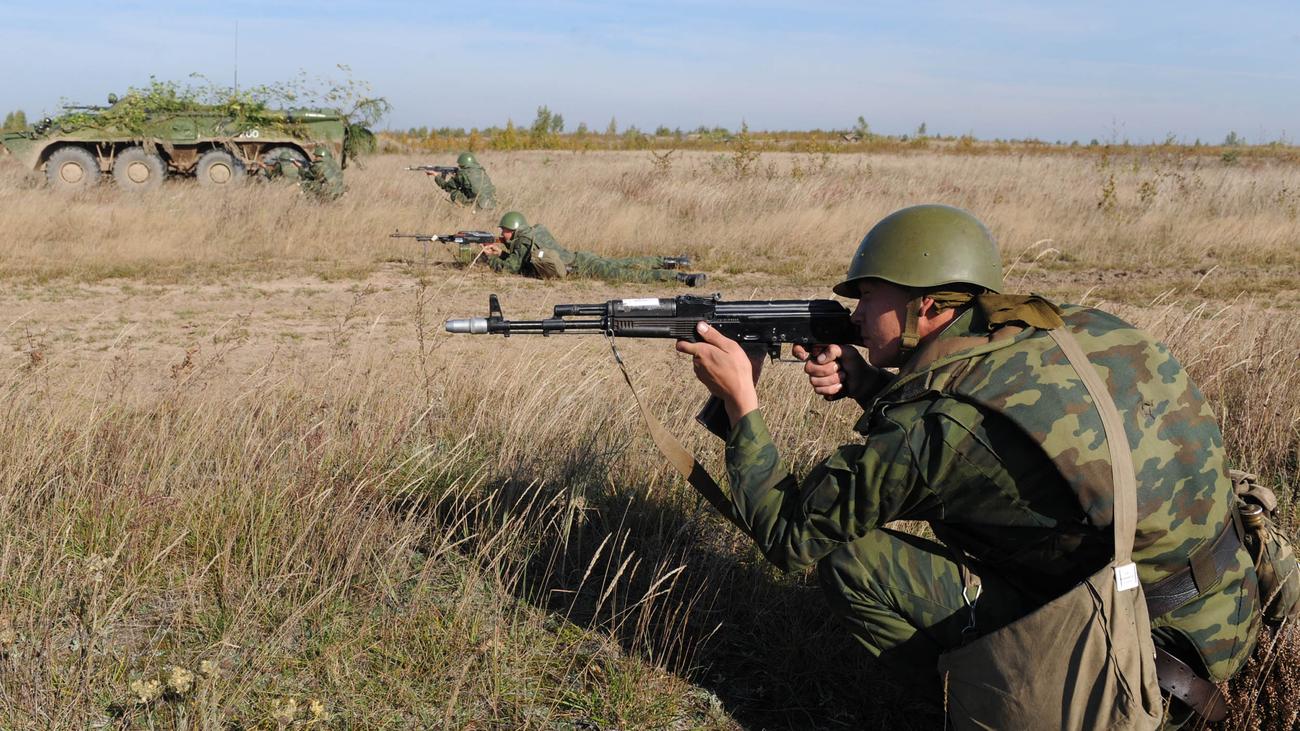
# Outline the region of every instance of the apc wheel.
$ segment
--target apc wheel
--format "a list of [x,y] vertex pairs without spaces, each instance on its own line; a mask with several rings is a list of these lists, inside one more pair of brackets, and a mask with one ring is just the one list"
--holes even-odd
[[113,176],[116,184],[125,190],[140,191],[156,189],[162,184],[166,176],[167,166],[160,156],[146,151],[140,147],[132,147],[125,150],[117,156],[113,171]]
[[245,182],[246,176],[244,165],[231,154],[222,150],[211,150],[200,157],[196,169],[196,175],[200,186],[218,188],[239,186]]
[[71,192],[88,189],[99,184],[101,171],[97,158],[84,148],[69,146],[55,151],[47,161],[46,172],[47,179],[51,186],[57,189]]

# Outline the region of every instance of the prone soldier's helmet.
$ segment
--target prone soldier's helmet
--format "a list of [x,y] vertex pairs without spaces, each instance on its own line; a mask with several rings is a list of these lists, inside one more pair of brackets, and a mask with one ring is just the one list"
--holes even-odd
[[968,211],[946,205],[926,204],[901,209],[880,220],[863,238],[852,259],[845,279],[832,288],[840,296],[854,298],[858,296],[857,281],[873,278],[915,290],[934,290],[945,285],[962,284],[975,286],[991,292],[1000,292],[1003,286],[1001,260],[996,243],[987,228]]
[[460,154],[457,159],[457,165],[460,167],[477,167],[478,165],[475,155],[471,152],[466,151]]
[[518,231],[519,229],[527,226],[526,220],[522,213],[511,211],[504,214],[500,220],[499,227],[513,231]]
[[313,156],[315,159],[322,160],[330,156],[329,149],[322,145],[317,145],[313,151]]

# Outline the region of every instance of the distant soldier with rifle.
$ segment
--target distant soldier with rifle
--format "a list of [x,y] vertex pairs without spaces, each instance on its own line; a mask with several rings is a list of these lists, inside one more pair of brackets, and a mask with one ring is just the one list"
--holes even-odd
[[277,154],[265,156],[261,161],[255,161],[257,175],[263,180],[293,183],[299,183],[301,178],[301,171],[308,165],[293,151],[286,148],[280,150]]
[[479,210],[493,210],[496,204],[495,197],[495,188],[485,170],[479,164],[474,154],[470,152],[464,152],[459,155],[456,167],[445,166],[409,166],[407,170],[423,171],[428,175],[437,175],[435,181],[438,186],[449,193],[449,200],[459,205],[472,205]]
[[336,200],[348,190],[343,180],[343,171],[328,148],[319,144],[313,152],[312,160],[300,173],[302,190],[322,202],[328,202]]
[[650,256],[623,258],[608,258],[582,251],[572,252],[559,245],[544,225],[528,225],[523,214],[511,210],[500,219],[500,243],[484,246],[484,253],[493,270],[557,280],[572,275],[616,281],[639,282],[679,282],[691,287],[700,286],[707,281],[707,274],[669,271],[689,267],[690,259],[685,256],[670,257]]
[[[846,343],[797,348],[814,391],[828,400],[846,399],[863,411],[855,427],[865,439],[841,447],[801,477],[788,471],[764,420],[755,386],[760,368],[723,327],[703,323],[676,347],[693,358],[696,375],[719,404],[730,492],[720,508],[777,567],[792,571],[815,565],[830,606],[864,648],[943,700],[955,728],[1174,728],[1196,715],[1219,722],[1227,710],[1216,686],[1241,670],[1255,645],[1260,622],[1295,618],[1300,592],[1294,555],[1282,534],[1270,526],[1271,492],[1227,470],[1222,436],[1210,406],[1166,346],[1115,316],[1082,306],[1058,306],[1037,296],[1005,294],[997,245],[985,227],[966,211],[932,204],[902,209],[867,232],[835,293],[858,301],[852,316],[867,357]],[[885,526],[898,520],[927,521],[939,542]]]

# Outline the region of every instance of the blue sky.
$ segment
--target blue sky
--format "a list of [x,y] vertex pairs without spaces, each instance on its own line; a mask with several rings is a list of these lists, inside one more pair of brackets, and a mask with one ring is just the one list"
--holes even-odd
[[241,85],[287,80],[299,73],[340,76],[335,67],[344,63],[394,105],[383,126],[487,126],[511,119],[526,125],[542,103],[562,114],[571,130],[580,121],[602,130],[614,116],[621,126],[738,126],[743,119],[754,129],[848,128],[862,114],[876,131],[907,134],[924,121],[931,133],[1058,139],[1194,140],[1219,141],[1232,129],[1253,142],[1300,135],[1300,2],[1092,2],[916,0],[908,3],[737,1],[594,2],[566,0],[527,3],[478,0],[459,3],[382,0],[348,3],[329,0],[277,2],[47,2],[4,0],[0,33],[0,62],[8,71],[0,96],[0,111],[54,112],[61,99],[88,103],[156,77],[184,81],[193,72],[229,84],[235,59],[235,20],[239,21],[239,69]]

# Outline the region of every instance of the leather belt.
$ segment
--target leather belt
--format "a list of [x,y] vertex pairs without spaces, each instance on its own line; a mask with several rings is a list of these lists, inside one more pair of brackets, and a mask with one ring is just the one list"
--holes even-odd
[[1201,677],[1189,666],[1162,648],[1156,648],[1156,669],[1161,689],[1184,702],[1203,718],[1211,722],[1223,721],[1227,714],[1226,704],[1217,686]]
[[[1222,531],[1211,543],[1201,545],[1189,558],[1187,567],[1153,584],[1143,587],[1150,617],[1154,619],[1175,610],[1202,595],[1215,585],[1235,562],[1242,545],[1239,535],[1238,517],[1234,508]],[[1211,722],[1223,721],[1227,714],[1226,704],[1217,686],[1199,675],[1188,665],[1162,648],[1156,648],[1156,667],[1159,685],[1162,690],[1184,702],[1203,718]]]
[[1211,543],[1203,544],[1188,558],[1189,566],[1152,584],[1143,586],[1150,618],[1154,619],[1170,612],[1186,604],[1206,592],[1219,581],[1229,568],[1236,563],[1238,552],[1243,548],[1236,529],[1236,518],[1235,514],[1226,522],[1222,531]]

